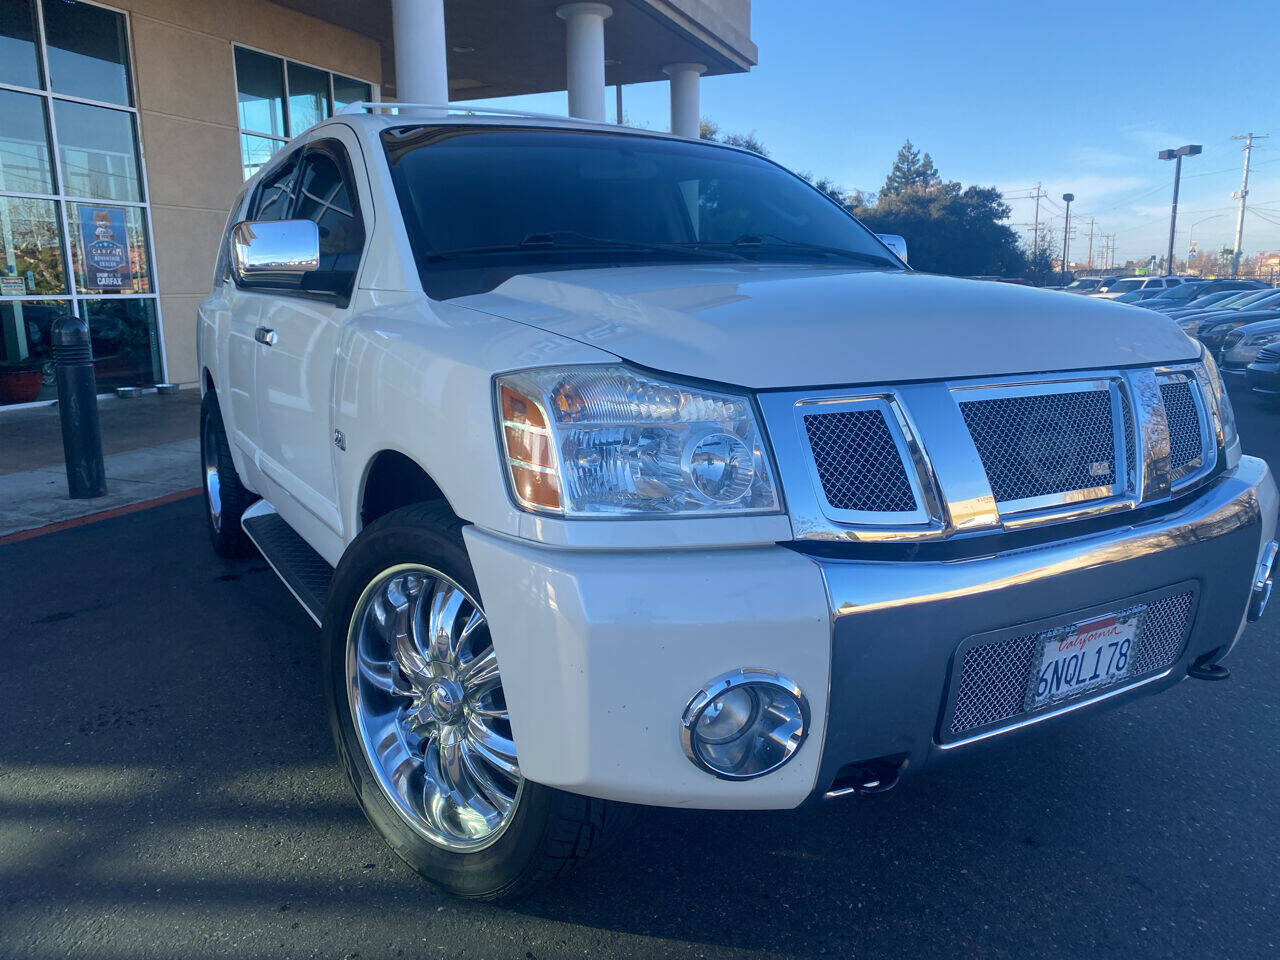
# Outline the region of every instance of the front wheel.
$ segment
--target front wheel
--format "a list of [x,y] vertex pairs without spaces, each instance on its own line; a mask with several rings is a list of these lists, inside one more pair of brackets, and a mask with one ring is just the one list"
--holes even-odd
[[402,508],[376,521],[360,534],[337,568],[324,618],[325,683],[330,722],[338,748],[365,815],[395,852],[422,876],[458,896],[482,899],[504,897],[535,881],[554,878],[568,871],[629,817],[628,806],[573,795],[524,780],[519,767],[496,654],[458,520],[440,503]]

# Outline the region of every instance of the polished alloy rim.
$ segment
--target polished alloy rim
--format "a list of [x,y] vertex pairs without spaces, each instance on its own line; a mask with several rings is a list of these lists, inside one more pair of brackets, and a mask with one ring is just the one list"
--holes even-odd
[[385,795],[410,826],[428,839],[450,850],[473,851],[495,842],[510,821],[522,787],[498,666],[485,615],[477,602],[450,577],[423,564],[403,564],[389,568],[374,578],[357,602],[347,641],[346,672],[349,706],[365,754]]
[[208,507],[210,511],[211,521],[215,531],[221,531],[222,509],[220,491],[220,477],[218,467],[218,459],[217,440],[210,420],[206,418],[202,433],[202,451],[204,471],[204,483]]

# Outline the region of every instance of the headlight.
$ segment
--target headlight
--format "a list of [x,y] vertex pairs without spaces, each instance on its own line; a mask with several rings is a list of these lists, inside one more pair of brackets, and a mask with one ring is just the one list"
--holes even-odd
[[711,515],[773,512],[780,506],[768,457],[749,396],[662,381],[620,364],[546,367],[497,376],[495,403],[511,489],[523,509],[572,517]]
[[[1238,433],[1232,404],[1225,388],[1216,364],[1210,352],[1202,349],[1200,383],[1207,386],[1215,428],[1221,447],[1230,458],[1238,440]],[[1228,468],[1233,467],[1233,463],[1227,462]]]

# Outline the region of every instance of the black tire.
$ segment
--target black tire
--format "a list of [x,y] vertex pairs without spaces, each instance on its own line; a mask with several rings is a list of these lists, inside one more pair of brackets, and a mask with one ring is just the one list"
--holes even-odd
[[447,575],[479,600],[480,594],[462,536],[463,525],[442,501],[400,508],[371,523],[351,544],[337,567],[323,618],[323,668],[329,719],[336,746],[364,814],[392,850],[425,879],[457,897],[490,901],[515,894],[531,884],[562,877],[590,855],[601,851],[633,818],[634,806],[574,795],[525,780],[510,821],[496,841],[475,852],[456,852],[439,845],[412,829],[382,791],[356,728],[347,698],[345,662],[352,618],[364,589],[385,570],[398,563],[423,563]]
[[[241,518],[245,509],[258,498],[244,487],[235,469],[215,392],[209,389],[202,399],[200,424],[202,480],[204,495],[206,521],[212,546],[219,555],[229,558],[243,557],[254,553],[252,544],[241,528]],[[216,467],[218,507],[215,511],[209,466]]]

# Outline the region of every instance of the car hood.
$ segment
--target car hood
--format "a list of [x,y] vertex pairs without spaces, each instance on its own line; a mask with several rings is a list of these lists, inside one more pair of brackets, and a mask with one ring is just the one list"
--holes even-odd
[[904,271],[718,263],[577,270],[517,276],[486,292],[449,301],[580,341],[649,368],[760,389],[937,379],[1153,364],[1196,358],[1200,349],[1170,321],[1153,312],[1013,285],[957,279]]

